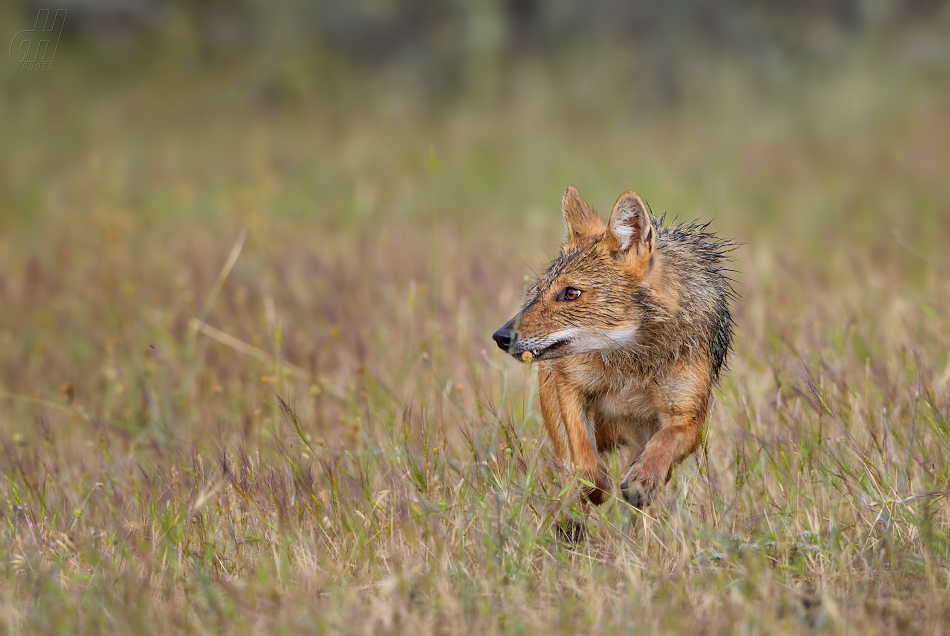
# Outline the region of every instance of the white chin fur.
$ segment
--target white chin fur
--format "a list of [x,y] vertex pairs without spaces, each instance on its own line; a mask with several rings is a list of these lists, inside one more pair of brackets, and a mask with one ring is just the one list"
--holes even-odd
[[631,325],[601,330],[581,330],[572,340],[570,348],[578,353],[582,353],[606,350],[616,350],[625,348],[634,343],[636,339],[637,329]]
[[525,349],[531,351],[535,355],[548,347],[563,342],[568,342],[565,353],[576,354],[605,350],[613,350],[625,348],[635,342],[637,330],[635,326],[623,326],[599,330],[576,328],[569,328],[541,338],[533,339],[524,343]]

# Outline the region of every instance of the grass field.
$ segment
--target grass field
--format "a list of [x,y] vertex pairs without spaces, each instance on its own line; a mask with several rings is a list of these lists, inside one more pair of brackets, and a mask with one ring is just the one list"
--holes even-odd
[[[892,59],[788,76],[767,85],[739,68],[709,64],[675,107],[656,103],[632,70],[593,67],[558,80],[526,63],[492,91],[433,108],[394,80],[298,87],[275,98],[235,77],[146,69],[119,82],[66,60],[46,75],[4,74],[0,105],[0,630],[6,633],[308,633],[517,634],[632,633],[747,634],[949,632],[950,628],[950,329],[950,179],[950,91],[944,70]],[[604,214],[620,192],[635,188],[661,214],[712,221],[713,230],[737,240],[737,341],[699,452],[682,464],[655,504],[641,515],[618,499],[590,512],[587,541],[573,547],[559,543],[552,528],[575,502],[571,484],[560,490],[541,422],[534,371],[495,350],[489,335],[516,311],[526,278],[554,257],[561,236],[560,197],[570,183]]]

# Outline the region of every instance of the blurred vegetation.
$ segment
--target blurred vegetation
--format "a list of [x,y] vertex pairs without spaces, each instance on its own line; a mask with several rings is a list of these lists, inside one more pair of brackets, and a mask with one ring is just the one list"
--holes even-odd
[[[603,633],[936,632],[950,621],[950,514],[946,502],[950,454],[950,259],[944,247],[950,231],[950,14],[941,2],[589,4],[516,0],[505,3],[73,3],[52,71],[30,74],[10,60],[0,65],[0,565],[1,631],[12,633]],[[560,197],[570,183],[604,214],[620,192],[635,188],[660,214],[711,221],[715,231],[737,240],[737,344],[700,452],[681,466],[655,506],[642,515],[616,500],[590,513],[587,541],[573,548],[558,542],[552,527],[563,514],[575,514],[571,486],[559,491],[537,406],[535,374],[495,350],[489,335],[516,311],[525,279],[551,259],[561,238]],[[33,26],[36,4],[0,8],[8,36]]]

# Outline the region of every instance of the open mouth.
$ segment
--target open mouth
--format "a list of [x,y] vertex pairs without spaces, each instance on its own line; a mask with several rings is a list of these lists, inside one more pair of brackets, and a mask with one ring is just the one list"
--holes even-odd
[[513,356],[520,359],[525,362],[529,362],[554,358],[559,357],[560,353],[569,342],[564,340],[542,348],[534,348],[512,352]]

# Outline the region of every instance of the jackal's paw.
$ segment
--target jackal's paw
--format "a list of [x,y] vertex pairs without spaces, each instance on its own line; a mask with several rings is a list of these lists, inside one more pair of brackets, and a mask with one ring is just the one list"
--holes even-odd
[[632,506],[638,509],[643,509],[649,506],[655,496],[658,486],[658,481],[655,476],[646,471],[638,470],[636,465],[634,465],[621,484],[621,491],[626,501]]

